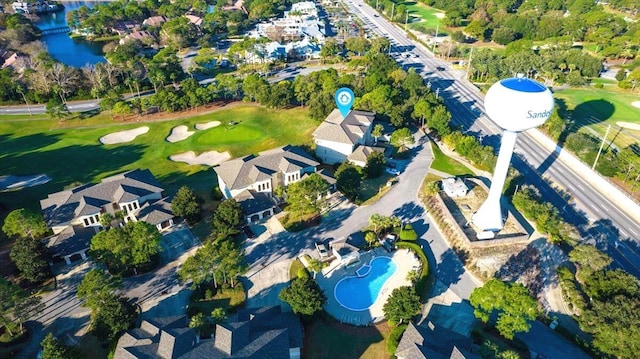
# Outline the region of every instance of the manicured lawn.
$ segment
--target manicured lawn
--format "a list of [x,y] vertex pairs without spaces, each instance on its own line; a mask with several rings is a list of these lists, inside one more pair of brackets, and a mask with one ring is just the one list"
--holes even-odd
[[[204,197],[210,197],[212,187],[216,185],[216,178],[209,166],[195,166],[170,161],[168,156],[188,151],[199,153],[206,151],[229,151],[233,158],[287,144],[310,144],[312,132],[318,124],[309,118],[307,109],[297,108],[285,110],[274,110],[248,104],[240,105],[208,114],[182,119],[153,122],[125,123],[113,120],[107,115],[77,117],[63,122],[48,119],[44,116],[0,116],[0,166],[3,174],[26,175],[44,173],[51,177],[52,181],[43,185],[12,192],[0,193],[0,201],[10,209],[24,207],[39,209],[38,201],[74,182],[91,182],[110,175],[134,168],[148,168],[165,187],[167,193],[175,192],[179,186],[186,185],[191,187]],[[165,140],[174,126],[185,125],[194,132],[194,124],[219,120],[223,125],[203,131],[199,131],[184,141],[170,143]],[[135,128],[148,125],[150,130],[129,143],[106,145],[99,144],[99,137],[114,132]],[[231,121],[238,122],[233,126],[225,126]]]
[[246,298],[242,284],[237,284],[235,288],[222,289],[218,289],[214,296],[208,300],[201,300],[197,301],[191,300],[188,308],[189,315],[192,315],[198,312],[201,312],[208,316],[215,308],[221,307],[228,312],[243,305]]
[[[440,19],[434,15],[437,13],[443,13],[443,11],[433,8],[421,3],[412,1],[407,1],[403,3],[405,4],[409,10],[410,17],[416,18],[411,25],[412,27],[419,23],[425,28],[430,28],[435,30],[440,23]],[[444,26],[440,26],[440,31],[444,31]]]
[[640,135],[639,131],[623,130],[616,134],[618,129],[617,122],[621,122],[640,123],[640,109],[630,105],[635,101],[640,101],[640,94],[625,93],[611,89],[580,88],[582,89],[569,89],[556,91],[554,95],[561,110],[564,107],[571,112],[571,118],[579,127],[588,127],[593,130],[604,136],[608,125],[614,125],[609,135],[610,140],[615,136],[615,143],[621,147],[625,147],[633,143],[637,143]]
[[471,170],[461,163],[447,156],[439,149],[438,145],[431,141],[431,145],[433,152],[434,156],[434,160],[431,165],[431,168],[453,175],[472,175],[473,173]]
[[389,334],[389,328],[386,322],[372,327],[357,327],[341,324],[330,318],[319,318],[315,317],[311,323],[305,324],[305,340],[302,357],[310,359],[358,358],[371,359],[385,359],[390,357],[386,350],[386,339]]
[[291,264],[289,270],[289,278],[292,280],[298,277],[298,271],[305,268],[302,262],[297,258],[291,262]]
[[388,181],[394,177],[386,173],[386,172],[376,178],[363,180],[358,193],[358,201],[361,201],[361,203],[364,203],[378,194],[385,188]]

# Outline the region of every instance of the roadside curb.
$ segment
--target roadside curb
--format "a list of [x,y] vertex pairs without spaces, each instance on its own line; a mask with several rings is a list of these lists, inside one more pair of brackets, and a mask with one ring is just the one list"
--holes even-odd
[[537,129],[532,129],[525,132],[525,134],[530,136],[534,141],[553,153],[557,154],[559,160],[578,174],[588,183],[605,197],[610,199],[629,217],[640,223],[640,206],[619,189],[593,170],[572,154],[558,145]]

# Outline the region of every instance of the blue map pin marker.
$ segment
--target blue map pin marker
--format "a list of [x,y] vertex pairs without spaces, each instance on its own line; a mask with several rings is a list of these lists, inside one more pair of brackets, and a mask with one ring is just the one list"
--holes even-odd
[[351,89],[343,87],[337,90],[335,94],[335,100],[337,107],[341,113],[344,119],[348,115],[353,105],[355,97],[353,92]]

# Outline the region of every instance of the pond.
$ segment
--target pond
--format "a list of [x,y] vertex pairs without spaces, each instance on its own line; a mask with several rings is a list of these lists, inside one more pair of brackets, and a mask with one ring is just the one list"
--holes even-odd
[[[52,57],[61,62],[67,65],[75,67],[81,67],[87,64],[94,64],[107,61],[103,56],[102,49],[104,43],[98,42],[92,42],[81,39],[71,39],[67,33],[44,34],[41,39],[46,46]],[[72,2],[63,2],[64,10],[58,12],[38,15],[41,19],[34,24],[43,31],[50,29],[63,27],[67,26],[66,17],[66,12],[80,8],[83,4],[90,8],[101,2],[93,2],[76,1]]]

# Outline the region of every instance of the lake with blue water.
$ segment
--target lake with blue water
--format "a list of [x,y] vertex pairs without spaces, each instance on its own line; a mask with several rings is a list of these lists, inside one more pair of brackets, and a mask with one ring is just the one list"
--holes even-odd
[[[107,62],[102,53],[103,42],[92,42],[81,39],[71,39],[67,33],[57,33],[42,36],[41,41],[45,43],[49,52],[53,58],[67,65],[75,67],[81,67],[87,64],[95,64],[101,62]],[[76,2],[63,2],[64,10],[58,12],[39,15],[40,20],[34,24],[40,29],[43,30],[67,26],[66,17],[66,13],[85,5],[90,8],[101,2],[92,2],[78,1]]]

